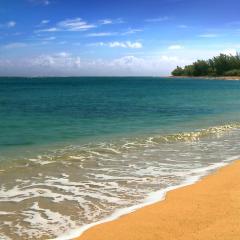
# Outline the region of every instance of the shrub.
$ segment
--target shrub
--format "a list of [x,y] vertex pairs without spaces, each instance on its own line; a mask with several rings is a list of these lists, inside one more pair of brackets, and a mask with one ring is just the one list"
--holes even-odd
[[204,60],[199,60],[190,65],[185,66],[184,68],[178,67],[174,70],[173,69],[172,75],[177,76],[184,76],[182,75],[191,76],[223,76],[227,75],[236,76],[240,76],[239,71],[240,73],[240,54],[236,54],[236,56],[223,54],[220,54],[220,55],[206,61]]
[[240,76],[240,69],[235,69],[227,71],[223,74],[226,76]]

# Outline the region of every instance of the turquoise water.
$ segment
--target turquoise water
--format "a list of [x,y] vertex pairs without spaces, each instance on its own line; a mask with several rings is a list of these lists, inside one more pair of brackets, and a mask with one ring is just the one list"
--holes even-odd
[[218,166],[240,156],[238,145],[240,138],[240,81],[228,81],[185,79],[171,79],[144,77],[140,78],[105,78],[0,78],[0,239],[44,239],[58,236],[100,220],[109,216],[119,209],[130,207],[143,202],[148,194],[180,184],[192,178],[198,178]]
[[240,116],[240,100],[239,96],[240,82],[236,81],[217,81],[149,78],[24,78],[0,78],[0,124],[1,128],[0,143],[0,149],[12,151],[15,147],[26,147],[78,141],[87,142],[121,135],[127,137],[132,135],[173,133],[192,130],[230,122],[238,121]]

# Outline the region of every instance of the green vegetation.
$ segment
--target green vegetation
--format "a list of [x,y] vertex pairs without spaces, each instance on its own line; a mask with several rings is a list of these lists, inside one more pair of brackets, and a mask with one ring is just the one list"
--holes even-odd
[[172,73],[173,76],[240,76],[240,55],[239,53],[235,56],[231,55],[221,54],[218,56],[208,60],[207,61],[203,60],[199,60],[190,65],[188,65],[183,68],[182,68],[178,66]]

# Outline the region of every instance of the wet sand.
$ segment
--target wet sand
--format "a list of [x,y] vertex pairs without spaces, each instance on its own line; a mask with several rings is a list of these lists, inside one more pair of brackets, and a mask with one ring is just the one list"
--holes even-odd
[[117,220],[95,226],[84,233],[78,240],[170,240],[240,240],[240,161],[237,161],[232,164],[219,170],[211,175],[204,178],[195,184],[172,191],[168,193],[165,200],[138,210],[122,217]]

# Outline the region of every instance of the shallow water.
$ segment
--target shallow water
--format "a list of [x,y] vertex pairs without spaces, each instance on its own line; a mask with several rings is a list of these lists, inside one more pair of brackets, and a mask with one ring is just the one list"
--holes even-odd
[[240,83],[232,81],[182,80],[173,80],[153,78],[56,78],[52,79],[0,79],[0,124],[1,128],[0,147],[0,239],[44,239],[59,236],[69,231],[106,218],[117,210],[141,203],[150,193],[186,182],[189,179],[206,174],[222,164],[239,156],[240,108]]

